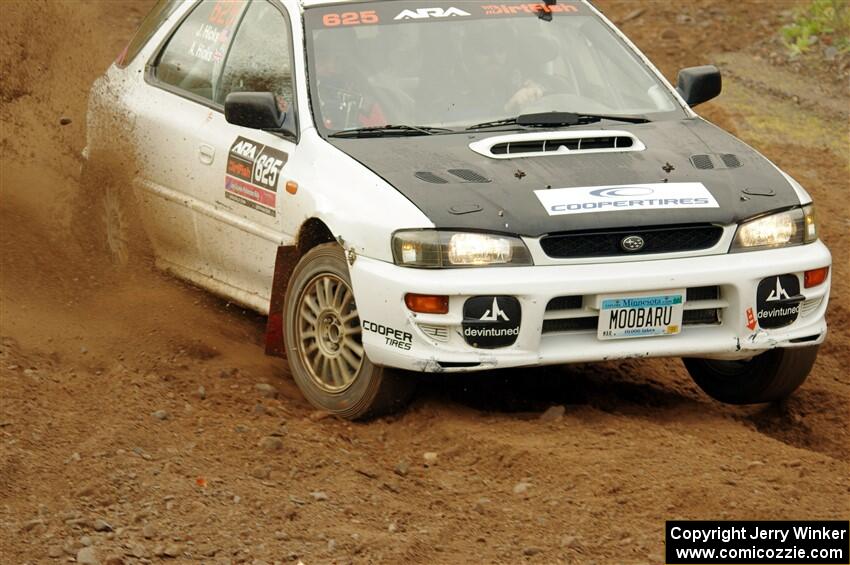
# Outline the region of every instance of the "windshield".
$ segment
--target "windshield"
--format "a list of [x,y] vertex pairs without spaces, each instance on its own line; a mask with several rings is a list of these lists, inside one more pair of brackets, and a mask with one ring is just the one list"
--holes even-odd
[[447,3],[397,1],[333,5],[307,9],[305,16],[312,105],[318,127],[326,134],[352,129],[396,125],[461,128],[491,120],[498,120],[523,114],[554,111],[593,114],[653,117],[674,111],[681,118],[682,110],[665,86],[600,18],[582,3],[533,4],[514,2],[491,3],[466,1]]

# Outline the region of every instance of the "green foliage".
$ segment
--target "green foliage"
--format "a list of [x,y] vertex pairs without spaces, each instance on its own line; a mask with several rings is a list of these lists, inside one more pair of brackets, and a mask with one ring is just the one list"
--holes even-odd
[[835,47],[841,53],[850,52],[850,0],[813,0],[805,7],[797,10],[793,22],[782,28],[782,35],[785,43],[788,47],[792,56],[796,56],[806,53],[816,44]]

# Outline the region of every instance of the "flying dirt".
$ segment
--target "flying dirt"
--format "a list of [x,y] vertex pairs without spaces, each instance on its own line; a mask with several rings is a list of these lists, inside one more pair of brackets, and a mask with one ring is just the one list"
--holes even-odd
[[[480,374],[422,376],[414,405],[398,415],[360,424],[339,420],[312,409],[294,386],[285,359],[263,356],[265,319],[146,267],[117,272],[98,254],[77,243],[87,226],[72,211],[86,209],[88,188],[80,178],[88,88],[123,49],[152,0],[5,2],[0,37],[0,386],[0,557],[4,563],[45,562],[136,563],[166,560],[232,563],[489,562],[663,563],[665,519],[846,519],[850,511],[850,309],[848,93],[848,63],[802,69],[782,61],[774,38],[794,4],[698,0],[674,4],[612,0],[596,3],[671,78],[686,65],[717,64],[725,75],[724,93],[699,112],[759,150],[807,187],[817,203],[821,235],[833,254],[833,288],[828,314],[830,333],[808,381],[781,405],[726,407],[700,393],[678,360],[640,360]],[[103,182],[121,182],[135,172],[129,154]],[[116,121],[116,138],[126,124]]]

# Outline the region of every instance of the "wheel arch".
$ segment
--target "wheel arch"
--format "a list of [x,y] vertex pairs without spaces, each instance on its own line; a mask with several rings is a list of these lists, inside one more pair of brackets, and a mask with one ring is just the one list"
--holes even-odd
[[313,216],[304,221],[299,227],[294,245],[278,247],[275,263],[265,338],[265,354],[273,356],[286,357],[283,332],[283,308],[285,294],[290,277],[298,261],[311,249],[319,245],[338,240],[324,219]]

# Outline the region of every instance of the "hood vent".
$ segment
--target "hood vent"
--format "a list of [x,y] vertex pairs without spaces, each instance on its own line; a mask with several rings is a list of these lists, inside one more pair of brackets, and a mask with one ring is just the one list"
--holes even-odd
[[427,171],[419,171],[414,174],[415,177],[422,181],[431,183],[436,184],[446,184],[449,182],[447,180],[431,172]]
[[[466,169],[449,169],[446,176],[456,177],[454,182],[473,183],[489,183],[491,180],[472,170]],[[419,171],[413,174],[418,179],[422,181],[434,184],[447,184],[451,182],[442,176],[430,171]]]
[[736,155],[732,154],[721,154],[720,157],[722,161],[727,168],[737,168],[743,165],[742,164]]
[[449,169],[447,172],[465,182],[474,183],[489,183],[491,180],[474,171],[467,169]]
[[690,156],[690,161],[694,167],[701,170],[718,169],[731,169],[741,167],[742,163],[735,154],[698,154]]
[[569,132],[560,132],[526,133],[492,137],[471,143],[469,148],[484,156],[496,159],[601,153],[640,151],[645,150],[645,145],[630,132],[611,130],[581,130]]

